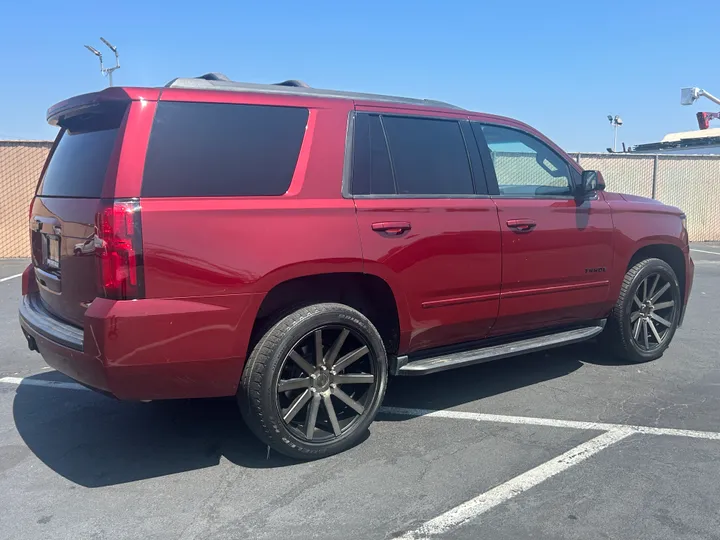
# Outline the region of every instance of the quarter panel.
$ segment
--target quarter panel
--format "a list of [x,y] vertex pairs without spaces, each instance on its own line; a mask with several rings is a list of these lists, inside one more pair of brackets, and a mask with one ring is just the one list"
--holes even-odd
[[[346,127],[352,103],[337,100],[335,108],[310,109],[308,125],[293,178],[286,195],[273,197],[196,197],[142,198],[142,206],[146,292],[149,297],[162,298],[243,294],[269,291],[277,283],[300,276],[332,272],[362,272],[362,258],[353,202],[341,196]],[[176,93],[175,98],[197,98],[198,93]],[[239,99],[236,95],[225,99]]]

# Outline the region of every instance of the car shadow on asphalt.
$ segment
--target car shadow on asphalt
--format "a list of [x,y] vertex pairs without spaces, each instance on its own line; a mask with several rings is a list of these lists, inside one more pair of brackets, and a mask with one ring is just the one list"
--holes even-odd
[[[17,388],[13,406],[14,420],[19,433],[28,447],[46,466],[74,483],[87,487],[103,487],[216,466],[223,457],[236,465],[248,468],[271,468],[288,466],[298,462],[267,449],[244,424],[234,399],[213,399],[162,401],[147,403],[123,402],[90,391],[70,390],[22,384]],[[582,367],[583,363],[610,363],[609,359],[595,351],[591,345],[569,347],[420,377],[399,377],[392,380],[383,405],[424,409],[444,409],[562,377]],[[69,380],[55,371],[28,377],[32,381]],[[386,420],[398,421],[406,418],[388,415]]]
[[[30,450],[49,468],[73,482],[86,487],[102,487],[158,477],[215,466],[224,458],[237,465],[248,468],[272,468],[290,465],[297,462],[271,451],[246,428],[234,399],[209,399],[162,401],[146,403],[124,402],[89,391],[59,389],[21,384],[16,391],[13,408],[14,419],[17,430]],[[30,380],[68,380],[57,372],[32,376]]]

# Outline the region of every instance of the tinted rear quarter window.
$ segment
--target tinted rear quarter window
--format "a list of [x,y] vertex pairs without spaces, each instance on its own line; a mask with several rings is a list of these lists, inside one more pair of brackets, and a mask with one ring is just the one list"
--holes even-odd
[[452,120],[383,116],[383,123],[390,150],[398,194],[437,195],[461,195],[474,193],[471,171],[466,149],[459,122]]
[[354,194],[392,194],[396,192],[392,170],[386,142],[381,121],[379,115],[358,114],[355,120],[355,134],[353,148],[353,171],[352,188]]
[[197,196],[250,196],[283,195],[288,189],[295,169],[309,114],[306,108],[229,104],[170,102],[159,102],[150,138],[144,172],[142,195],[152,197]]
[[116,144],[119,128],[126,109],[125,105],[112,107],[102,113],[72,117],[64,121],[63,130],[53,152],[38,189],[38,195],[56,197],[99,198],[102,193],[107,169]]

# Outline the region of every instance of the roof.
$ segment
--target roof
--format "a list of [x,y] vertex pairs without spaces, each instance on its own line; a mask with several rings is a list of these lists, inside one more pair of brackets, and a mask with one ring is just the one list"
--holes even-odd
[[448,108],[462,110],[462,108],[445,102],[433,100],[409,98],[372,94],[313,88],[306,85],[300,81],[291,80],[276,84],[262,84],[231,81],[224,75],[217,73],[211,73],[195,78],[175,78],[164,86],[170,88],[262,93],[302,96],[384,102],[438,108]]

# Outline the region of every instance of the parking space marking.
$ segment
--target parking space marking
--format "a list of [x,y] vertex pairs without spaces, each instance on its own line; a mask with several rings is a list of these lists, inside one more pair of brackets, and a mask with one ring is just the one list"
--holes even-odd
[[396,415],[414,417],[430,417],[472,420],[480,422],[518,424],[587,430],[610,431],[621,429],[643,434],[686,437],[713,440],[720,440],[720,432],[712,432],[645,426],[565,420],[530,417],[514,416],[446,410],[413,409],[409,408],[387,407],[381,407],[380,412]]
[[716,252],[703,250],[700,249],[690,248],[690,252],[691,251],[702,253],[711,254],[720,256],[720,252]]
[[[650,435],[662,435],[704,439],[711,440],[720,440],[720,432],[713,432],[646,426],[566,420],[545,418],[502,415],[487,413],[478,413],[449,410],[439,410],[393,407],[383,406],[379,412],[392,415],[412,417],[423,417],[444,418],[460,420],[468,420],[481,422],[545,426],[550,427],[586,430],[609,431],[630,429],[632,432]],[[17,377],[1,377],[0,383],[89,391],[93,390],[78,383]]]
[[0,379],[0,383],[14,384],[17,385],[40,386],[64,389],[79,390],[92,391],[88,388],[76,383],[47,380],[39,380],[26,378],[12,377],[4,377]]
[[424,539],[444,533],[457,528],[474,518],[530,489],[577,464],[633,434],[633,430],[620,428],[609,431],[571,449],[566,452],[479,495],[426,522],[419,527],[395,538],[398,540],[417,540]]
[[10,276],[4,278],[0,278],[0,283],[14,279],[22,276],[22,273],[21,273],[19,274],[18,274]]
[[[380,413],[409,417],[424,417],[474,421],[478,422],[529,425],[596,431],[602,431],[600,435],[565,452],[433,518],[416,528],[396,536],[394,540],[427,540],[438,535],[454,530],[494,508],[557,475],[633,434],[676,436],[720,441],[720,432],[713,432],[596,422],[592,422],[467,412],[462,411],[391,407],[380,407]],[[1,377],[0,383],[89,391],[86,387],[77,383],[17,377]]]

